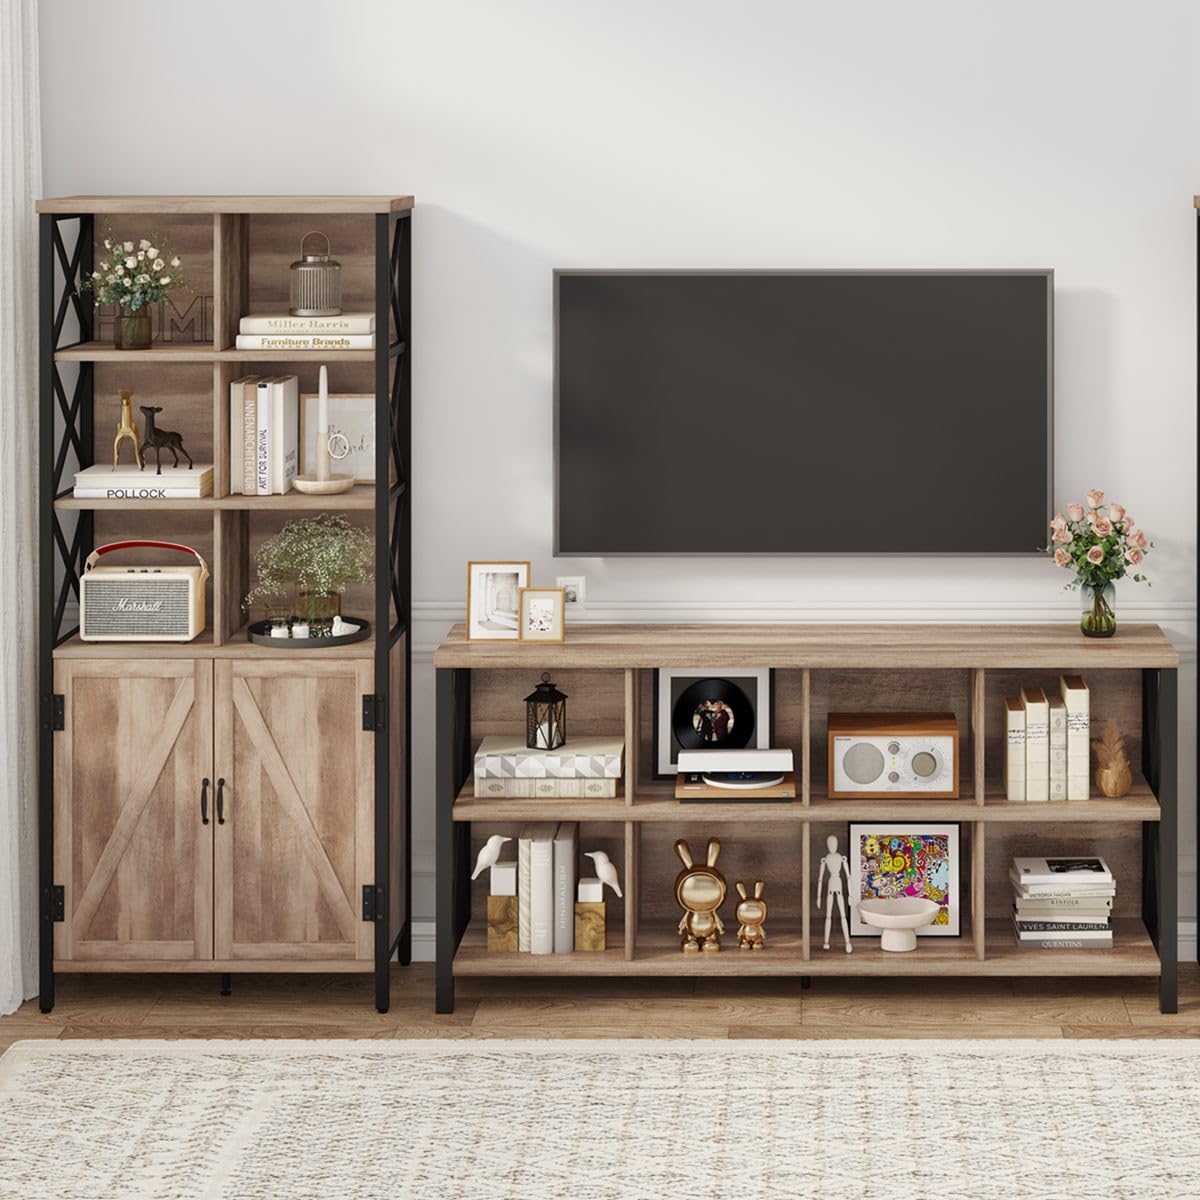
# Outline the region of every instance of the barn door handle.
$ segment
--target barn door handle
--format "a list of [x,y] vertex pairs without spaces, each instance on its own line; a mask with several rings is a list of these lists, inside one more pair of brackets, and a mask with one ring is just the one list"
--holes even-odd
[[225,782],[224,778],[218,778],[216,788],[216,812],[218,825],[225,825],[224,810],[224,800],[223,791]]
[[200,810],[203,825],[209,825],[208,808],[208,796],[209,780],[207,777],[202,780],[202,784],[200,798]]

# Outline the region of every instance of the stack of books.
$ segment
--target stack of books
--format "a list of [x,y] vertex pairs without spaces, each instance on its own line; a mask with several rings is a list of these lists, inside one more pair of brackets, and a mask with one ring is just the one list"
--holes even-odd
[[75,474],[73,496],[82,499],[159,500],[202,498],[211,494],[213,487],[213,464],[197,464],[190,468],[163,465],[160,475],[156,470],[152,462],[141,471],[134,464],[113,469],[100,464],[85,468]]
[[298,378],[294,375],[266,376],[249,375],[231,382],[229,435],[230,457],[230,491],[235,494],[260,495],[284,494],[291,490],[293,477],[299,472],[299,405]]
[[483,739],[476,753],[474,763],[474,793],[476,797],[515,798],[615,798],[624,765],[624,743],[622,739],[601,737],[575,738],[553,751],[528,749],[523,738],[493,735]]
[[240,320],[236,349],[321,350],[327,351],[375,349],[375,316],[371,313],[343,313],[335,316],[315,317],[300,317],[284,313],[251,314]]
[[534,954],[569,953],[574,950],[574,912],[577,871],[579,830],[576,822],[544,822],[528,824],[521,828],[518,839],[517,880],[518,914],[518,950]]
[[1103,858],[1096,856],[1044,858],[1014,858],[1010,874],[1014,890],[1014,925],[1018,946],[1031,949],[1075,949],[1112,948],[1112,908],[1115,895],[1115,880]]
[[1040,687],[1022,688],[1019,696],[1004,698],[1006,722],[1004,768],[1005,795],[1009,801],[1039,802],[1088,799],[1090,794],[1090,692],[1080,675],[1060,676],[1058,696],[1048,696]]

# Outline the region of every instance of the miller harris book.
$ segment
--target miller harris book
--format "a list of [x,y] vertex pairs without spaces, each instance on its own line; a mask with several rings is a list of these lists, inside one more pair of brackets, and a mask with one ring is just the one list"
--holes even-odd
[[375,317],[373,313],[358,312],[319,317],[313,316],[296,316],[286,313],[253,314],[241,318],[238,332],[242,335],[267,336],[315,336],[372,335],[375,331]]

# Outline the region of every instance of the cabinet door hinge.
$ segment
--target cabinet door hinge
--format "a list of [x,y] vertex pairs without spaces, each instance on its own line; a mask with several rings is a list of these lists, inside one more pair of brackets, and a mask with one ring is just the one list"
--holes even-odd
[[52,694],[51,699],[51,731],[65,731],[65,694]]
[[376,695],[362,695],[362,727],[364,731],[375,732],[384,730],[386,726],[385,704],[384,697]]
[[45,917],[53,923],[63,922],[65,918],[65,890],[63,885],[50,885],[45,888]]
[[383,885],[363,885],[362,892],[362,919],[366,922],[378,922],[385,919],[386,907],[386,892]]

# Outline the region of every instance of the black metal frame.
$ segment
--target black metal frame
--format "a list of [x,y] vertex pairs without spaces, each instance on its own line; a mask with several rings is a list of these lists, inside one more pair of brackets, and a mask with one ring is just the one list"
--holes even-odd
[[[411,616],[412,612],[411,427],[411,212],[375,214],[376,411],[375,551],[376,555],[374,693],[375,769],[375,935],[374,976],[376,1009],[386,1013],[390,998],[390,963],[394,953],[405,966],[411,961]],[[53,930],[58,912],[54,875],[54,827],[53,794],[55,710],[53,648],[77,633],[77,625],[64,629],[68,605],[79,598],[79,580],[95,538],[92,510],[73,511],[74,531],[68,534],[53,501],[69,489],[63,485],[73,450],[81,467],[92,465],[94,374],[92,362],[78,362],[78,378],[69,396],[56,358],[69,314],[78,321],[80,343],[93,339],[94,301],[79,286],[93,268],[94,218],[91,213],[43,214],[39,217],[39,521],[38,688],[39,712],[38,799],[39,833],[39,1004],[44,1013],[54,1005]],[[400,721],[403,764],[403,919],[398,930],[390,928],[388,891],[392,878],[390,721]],[[403,636],[403,707],[390,704],[390,652]],[[69,251],[61,226],[78,221],[76,241]]]
[[[412,615],[411,424],[411,211],[375,214],[376,409],[375,602],[376,647],[374,665],[376,705],[375,772],[375,875],[376,883],[375,990],[377,1011],[387,1012],[390,998],[390,963],[394,952],[402,965],[410,964],[412,935],[411,890],[411,619]],[[390,726],[394,720],[402,721],[404,821],[403,918],[399,930],[393,931],[388,922],[392,856],[390,841]],[[393,647],[403,637],[404,691],[402,713],[395,713],[391,695],[390,658]],[[394,323],[396,341],[391,341],[389,332]]]
[[470,824],[453,820],[453,806],[460,790],[471,773],[471,677],[469,669],[438,669],[436,684],[437,751],[436,770],[437,825],[436,886],[437,909],[436,980],[435,1008],[438,1014],[452,1013],[454,1008],[453,960],[470,918]]

